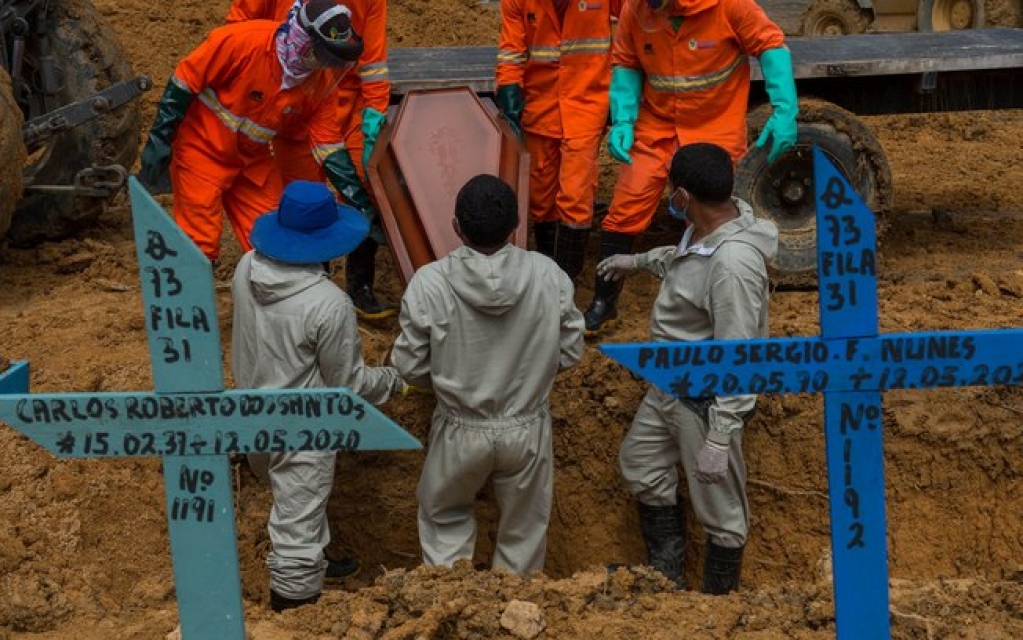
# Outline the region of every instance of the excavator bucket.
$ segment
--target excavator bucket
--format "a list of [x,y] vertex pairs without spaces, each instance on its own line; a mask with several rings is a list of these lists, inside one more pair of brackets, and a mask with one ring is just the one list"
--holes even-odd
[[418,268],[445,255],[462,244],[452,226],[456,194],[470,178],[482,173],[498,176],[510,185],[517,194],[520,223],[513,236],[513,243],[525,249],[527,240],[529,156],[522,141],[506,122],[499,118],[496,106],[488,99],[481,99],[468,87],[409,91],[398,107],[391,108],[367,166],[367,175],[376,197],[388,243],[402,279],[406,284]]

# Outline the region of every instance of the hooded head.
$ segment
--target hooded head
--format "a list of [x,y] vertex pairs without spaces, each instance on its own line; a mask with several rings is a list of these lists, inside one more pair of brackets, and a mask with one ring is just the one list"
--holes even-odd
[[470,179],[457,194],[455,206],[455,230],[471,248],[485,252],[499,249],[505,244],[519,223],[517,197],[509,185],[496,176],[481,174]]
[[313,49],[316,60],[321,64],[328,67],[343,67],[350,66],[357,62],[363,51],[363,41],[351,24],[351,11],[346,5],[338,4],[333,0],[309,0],[298,9],[297,22],[312,39]]
[[299,265],[323,263],[350,253],[365,239],[369,231],[369,222],[357,209],[344,205],[338,205],[333,195],[324,183],[295,181],[285,188],[277,210],[270,212],[256,219],[249,239],[258,252],[280,262]]

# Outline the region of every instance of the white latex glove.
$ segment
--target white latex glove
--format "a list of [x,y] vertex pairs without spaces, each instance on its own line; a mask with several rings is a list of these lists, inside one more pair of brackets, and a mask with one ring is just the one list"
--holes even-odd
[[630,254],[617,254],[601,260],[596,267],[596,273],[606,281],[618,281],[626,274],[637,269],[637,259],[636,255]]
[[696,477],[701,483],[716,484],[724,479],[728,469],[728,457],[729,447],[707,440],[697,455],[696,461],[697,465]]

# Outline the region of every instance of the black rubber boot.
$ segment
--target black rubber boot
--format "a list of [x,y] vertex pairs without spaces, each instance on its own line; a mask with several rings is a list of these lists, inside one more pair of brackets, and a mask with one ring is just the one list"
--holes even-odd
[[270,596],[270,606],[273,611],[279,613],[286,610],[295,608],[310,604],[316,603],[320,597],[320,593],[307,598],[297,599],[289,598],[281,595],[271,589]]
[[346,263],[346,291],[353,302],[357,314],[360,318],[373,320],[390,317],[396,315],[397,309],[378,300],[375,296],[373,290],[375,275],[375,257],[378,246],[377,242],[371,238],[367,238],[358,247],[347,256]]
[[325,557],[327,561],[327,566],[325,574],[325,581],[329,583],[339,581],[356,575],[360,569],[360,563],[354,557],[344,556],[338,559],[333,558],[325,553]]
[[702,591],[707,594],[722,595],[735,591],[739,588],[743,547],[733,548],[722,547],[708,540],[704,566],[703,585]]
[[[598,275],[595,280],[594,293],[594,298],[584,313],[586,335],[595,335],[603,326],[606,322],[614,318],[617,312],[616,305],[622,286],[622,280],[615,282],[605,280]],[[601,235],[600,260],[618,254],[632,254],[635,239],[635,235],[606,231],[602,231]]]
[[556,239],[558,228],[558,223],[554,222],[538,222],[533,224],[533,229],[536,251],[546,256],[553,258],[555,254]]
[[683,566],[685,551],[688,545],[685,528],[685,515],[680,505],[653,506],[639,503],[640,528],[647,548],[647,564],[675,582],[679,589],[684,589]]
[[557,232],[554,254],[554,259],[566,274],[575,282],[582,270],[584,262],[586,246],[590,231],[589,229],[574,228],[559,224]]

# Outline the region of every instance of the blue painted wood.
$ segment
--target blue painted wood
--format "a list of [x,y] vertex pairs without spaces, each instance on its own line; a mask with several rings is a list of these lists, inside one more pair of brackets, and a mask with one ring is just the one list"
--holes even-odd
[[[881,395],[880,390],[824,393],[826,446],[837,637],[841,640],[890,639],[889,598]],[[878,337],[875,216],[818,147],[814,149],[814,168],[817,226],[820,329],[824,338]],[[935,359],[924,349],[913,375],[922,377],[923,367],[948,366],[948,358]],[[880,363],[893,351],[881,346]],[[911,335],[898,344],[913,344]],[[945,343],[959,342],[953,334]],[[965,346],[959,358],[967,359]]]
[[679,397],[709,395],[739,395],[749,393],[807,393],[930,388],[958,386],[1010,385],[1023,384],[1023,329],[987,330],[886,334],[882,336],[853,338],[806,337],[688,343],[653,342],[599,346],[604,353],[667,392]]
[[421,448],[420,442],[348,389],[254,390],[224,390],[218,321],[210,263],[133,176],[129,184],[149,346],[156,392],[28,394],[28,363],[19,363],[0,377],[0,418],[59,457],[162,456],[169,529],[181,629],[184,640],[205,639],[245,640],[245,632],[237,553],[229,455],[262,452],[387,450]]
[[232,478],[228,457],[221,456],[163,457],[167,514],[179,617],[183,640],[218,638],[246,640],[232,490]]
[[28,361],[20,361],[18,362],[13,362],[7,370],[0,373],[0,394],[8,394],[27,393],[29,389],[30,379],[30,369]]
[[600,345],[602,352],[675,397],[777,393],[825,393],[825,425],[838,640],[890,639],[881,398],[881,392],[892,389],[923,389],[950,386],[1023,385],[1023,330],[950,331],[877,335],[876,243],[873,214],[822,152],[814,150],[821,336],[804,338]]
[[819,149],[814,148],[814,174],[817,209],[818,284],[821,332],[824,337],[835,338],[845,337],[876,336],[878,332],[876,270],[876,236],[873,212],[869,210],[843,176]]
[[129,179],[129,186],[147,333],[155,388],[162,392],[184,392],[221,391],[225,387],[221,359],[221,345],[211,266],[210,262],[141,185],[134,179]]
[[[164,393],[191,392],[221,392],[224,388],[218,318],[214,295],[211,263],[133,176],[129,188],[149,348],[155,390]],[[218,638],[245,640],[245,631],[233,507],[230,467],[226,456],[206,457],[191,463],[176,455],[163,458],[168,526],[174,569],[177,600],[183,639]],[[180,478],[188,475],[188,463],[198,466],[204,481],[181,495]],[[120,436],[111,438],[110,449],[127,452],[134,442],[121,429]],[[102,440],[103,430],[91,434],[80,434],[80,442],[96,445]],[[145,435],[138,434],[141,450],[150,443]],[[193,507],[193,519],[188,519],[189,508],[181,506],[181,499]],[[70,436],[60,436],[65,444]]]
[[0,418],[52,453],[61,457],[86,457],[226,455],[255,452],[403,450],[421,448],[418,441],[375,408],[347,389],[264,390],[230,390],[220,393],[173,394],[120,392],[116,393],[22,394],[0,396]]
[[890,639],[888,604],[889,595],[882,434],[881,393],[875,392],[824,393],[826,453],[837,634],[838,640]]

